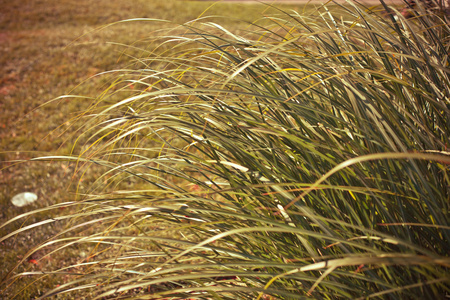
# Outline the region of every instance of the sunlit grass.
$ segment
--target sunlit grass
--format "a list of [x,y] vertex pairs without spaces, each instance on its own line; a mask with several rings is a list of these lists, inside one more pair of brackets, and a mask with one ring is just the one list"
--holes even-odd
[[[448,210],[450,178],[448,145],[450,94],[448,55],[449,30],[447,17],[425,16],[411,20],[365,10],[356,6],[344,8],[347,16],[344,20],[325,7],[311,14],[280,10],[235,32],[206,17],[159,34],[145,42],[156,47],[143,48],[130,64],[113,74],[111,82],[83,116],[76,156],[42,158],[38,160],[77,161],[76,173],[81,174],[90,168],[105,171],[84,191],[80,191],[80,202],[63,204],[82,207],[74,215],[65,214],[45,222],[51,223],[68,220],[61,233],[37,246],[34,250],[57,253],[67,249],[83,249],[84,255],[66,265],[41,272],[12,274],[4,282],[13,283],[25,275],[34,275],[36,279],[49,275],[66,276],[65,282],[42,296],[71,294],[118,298],[232,299],[375,298],[409,299],[438,298],[448,294],[449,241]],[[13,234],[26,232],[24,227]]]

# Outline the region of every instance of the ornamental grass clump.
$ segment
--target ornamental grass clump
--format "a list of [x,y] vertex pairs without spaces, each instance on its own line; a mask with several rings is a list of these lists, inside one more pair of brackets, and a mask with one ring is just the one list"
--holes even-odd
[[74,292],[99,298],[174,299],[366,299],[435,299],[449,295],[449,245],[450,155],[449,151],[450,115],[449,21],[446,15],[420,15],[407,20],[396,10],[382,3],[378,12],[357,5],[321,7],[313,14],[282,10],[244,28],[237,34],[206,18],[185,24],[156,39],[161,46],[147,50],[128,67],[116,72],[113,83],[92,105],[83,128],[84,149],[78,155],[80,169],[99,167],[105,171],[80,201],[84,205],[77,215],[61,216],[70,220],[63,232],[37,248],[61,251],[68,247],[89,247],[89,258],[46,274],[71,274],[66,282],[42,297]]

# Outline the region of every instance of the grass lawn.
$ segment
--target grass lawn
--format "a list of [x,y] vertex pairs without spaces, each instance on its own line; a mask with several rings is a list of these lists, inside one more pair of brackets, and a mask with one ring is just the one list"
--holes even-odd
[[[71,153],[77,134],[77,126],[70,121],[92,103],[87,99],[62,98],[47,104],[50,100],[65,94],[71,94],[95,97],[108,85],[108,76],[91,77],[99,73],[117,69],[127,64],[127,55],[139,55],[126,45],[137,43],[141,46],[160,29],[171,24],[160,22],[138,21],[114,24],[105,28],[101,26],[127,19],[142,18],[171,20],[176,24],[187,22],[204,14],[226,16],[215,21],[237,31],[245,29],[246,22],[259,19],[269,8],[260,4],[248,4],[199,2],[128,0],[101,0],[93,2],[88,0],[63,0],[59,1],[37,0],[12,1],[1,0],[0,37],[0,195],[0,223],[26,212],[52,204],[75,200],[74,189],[83,192],[86,185],[96,174],[85,174],[84,182],[79,182],[74,165],[63,162],[26,162],[29,158],[51,154],[63,155]],[[46,240],[56,232],[61,224],[57,223],[26,232],[2,242],[0,246],[1,268],[0,277],[4,278],[10,269],[22,260],[29,249],[37,243]],[[36,285],[26,278],[19,279],[10,287],[2,287],[0,294],[9,299],[18,293],[17,298],[28,299],[39,295],[44,291],[64,282],[64,276],[57,278],[48,278]],[[49,266],[61,266],[84,258],[86,254],[81,250],[54,256],[50,259],[40,259],[39,254],[24,260],[13,272],[38,271]],[[13,195],[25,191],[35,192],[40,199],[34,204],[23,208],[12,207],[10,200]],[[30,224],[49,217],[48,211],[29,216],[25,223]],[[23,219],[1,229],[0,237],[22,226]],[[290,5],[283,8],[302,10],[304,5]],[[150,49],[156,45],[147,44],[146,48]]]

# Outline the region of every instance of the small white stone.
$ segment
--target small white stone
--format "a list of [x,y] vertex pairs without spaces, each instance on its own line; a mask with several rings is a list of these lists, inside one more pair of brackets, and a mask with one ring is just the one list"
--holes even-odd
[[11,200],[12,204],[17,207],[22,207],[30,204],[36,201],[38,197],[37,196],[36,194],[29,192],[25,192],[15,195]]

